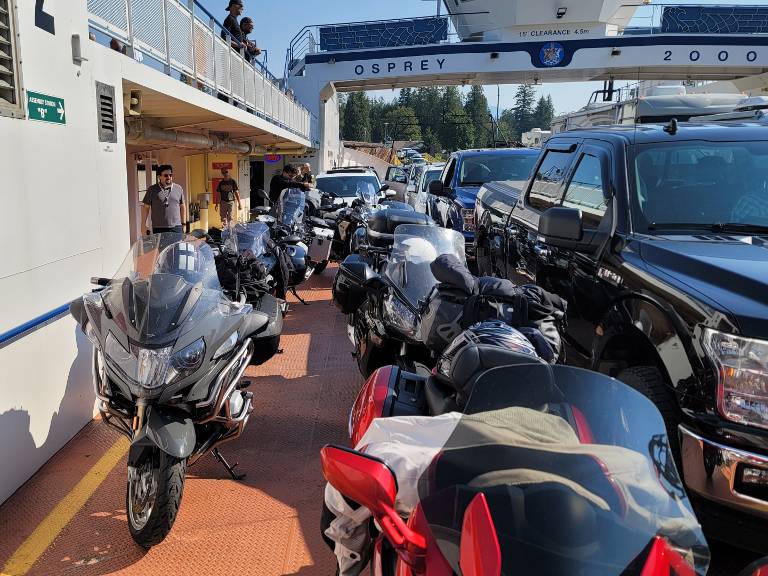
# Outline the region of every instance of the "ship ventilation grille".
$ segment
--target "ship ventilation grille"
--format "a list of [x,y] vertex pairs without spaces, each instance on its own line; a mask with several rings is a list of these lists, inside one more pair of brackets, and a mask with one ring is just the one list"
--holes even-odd
[[96,83],[98,116],[99,142],[104,142],[117,143],[117,124],[115,106],[115,87],[98,82]]
[[19,95],[20,90],[17,69],[16,39],[14,31],[14,14],[12,10],[11,0],[0,0],[0,116],[7,116],[22,117],[22,112]]

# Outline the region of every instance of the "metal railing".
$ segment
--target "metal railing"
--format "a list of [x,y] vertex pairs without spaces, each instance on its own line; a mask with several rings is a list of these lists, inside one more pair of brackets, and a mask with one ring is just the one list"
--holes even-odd
[[[306,26],[299,31],[290,42],[285,61],[285,76],[288,77],[289,72],[308,54],[321,52],[320,29],[344,26],[354,26],[384,24],[407,22],[415,22],[440,19],[447,20],[449,40],[458,36],[453,28],[450,18],[446,16],[437,17],[436,16],[424,17],[391,19],[324,24],[318,24]],[[405,43],[402,45],[421,45],[417,43]]]
[[317,119],[289,93],[281,89],[280,82],[261,61],[254,59],[252,63],[240,52],[233,48],[231,35],[216,18],[195,0],[88,0],[89,22],[93,29],[126,44],[126,53],[143,62],[145,57],[153,59],[163,67],[166,74],[173,76],[214,96],[218,95],[279,127],[316,144],[319,140]]

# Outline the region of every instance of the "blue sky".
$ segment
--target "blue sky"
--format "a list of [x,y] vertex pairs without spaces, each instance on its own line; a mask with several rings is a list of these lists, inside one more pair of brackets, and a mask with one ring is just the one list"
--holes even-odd
[[[436,0],[388,0],[384,2],[376,0],[293,0],[289,2],[268,2],[264,0],[245,0],[245,14],[254,19],[255,29],[251,37],[257,41],[259,46],[268,50],[269,69],[277,76],[282,76],[286,51],[292,38],[305,26],[310,25],[430,15],[436,14]],[[537,87],[537,92],[544,95],[551,94],[558,114],[578,109],[585,105],[593,91],[602,87],[602,83],[568,83],[564,84],[548,84]],[[221,21],[226,17],[227,0],[198,0]],[[674,0],[679,4],[762,4],[761,0]],[[503,109],[512,106],[516,85],[502,85],[501,89],[500,106]],[[495,108],[497,91],[495,86],[487,86],[486,91],[490,105]],[[372,93],[387,99],[397,97],[397,91],[388,90]]]

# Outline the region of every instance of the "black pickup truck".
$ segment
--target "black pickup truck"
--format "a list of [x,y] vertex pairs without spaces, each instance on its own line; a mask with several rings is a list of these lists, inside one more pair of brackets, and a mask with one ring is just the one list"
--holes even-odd
[[757,124],[684,124],[673,121],[668,125],[620,126],[566,132],[547,141],[530,180],[521,186],[491,185],[479,193],[477,209],[479,267],[514,280],[522,273],[568,300],[567,362],[617,377],[652,398],[664,416],[678,467],[708,535],[764,552],[768,549],[768,276],[768,128]]

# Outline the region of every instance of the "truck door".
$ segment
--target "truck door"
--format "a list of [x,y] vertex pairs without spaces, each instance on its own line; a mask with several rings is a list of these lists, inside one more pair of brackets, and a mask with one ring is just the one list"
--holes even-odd
[[[566,274],[557,276],[557,281],[552,284],[553,290],[568,301],[568,328],[566,336],[569,345],[580,355],[585,363],[590,359],[596,326],[605,308],[601,302],[603,293],[599,285],[598,275],[601,254],[586,254],[558,249],[557,258],[562,262],[558,268],[567,270]],[[581,211],[585,230],[610,229],[610,217],[607,210],[610,204],[611,192],[611,158],[609,148],[587,142],[578,152],[574,168],[566,186],[560,204],[565,207],[576,208]],[[570,358],[578,363],[578,359]]]
[[551,141],[541,159],[532,179],[522,200],[516,204],[512,212],[507,228],[510,244],[507,252],[514,261],[509,261],[508,270],[521,269],[547,290],[551,280],[552,267],[558,263],[553,257],[557,251],[541,244],[538,240],[538,226],[540,214],[551,207],[560,203],[564,189],[564,183],[572,164],[579,142],[574,138]]

